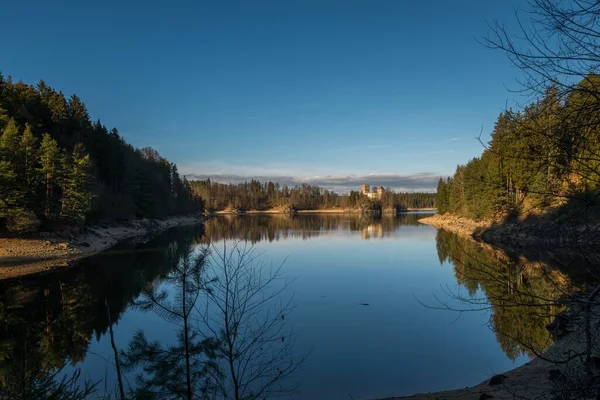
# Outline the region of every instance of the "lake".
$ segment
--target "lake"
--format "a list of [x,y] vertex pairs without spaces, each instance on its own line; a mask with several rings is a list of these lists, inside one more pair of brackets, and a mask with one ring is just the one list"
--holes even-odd
[[[542,351],[550,342],[544,327],[548,316],[515,307],[489,307],[485,299],[512,296],[519,292],[559,295],[546,273],[538,273],[541,269],[519,267],[517,260],[446,232],[418,223],[421,213],[408,213],[393,217],[366,217],[353,215],[243,216],[210,218],[203,226],[169,231],[143,245],[126,244],[80,262],[75,267],[29,278],[0,282],[0,381],[5,382],[19,376],[23,367],[48,371],[64,365],[66,373],[80,368],[83,377],[102,382],[100,390],[114,391],[115,379],[105,300],[111,311],[116,347],[125,350],[136,329],[145,330],[151,339],[167,342],[174,342],[173,327],[154,314],[131,306],[149,282],[161,282],[172,268],[161,255],[174,243],[188,243],[197,249],[210,242],[217,248],[240,239],[253,245],[261,261],[269,265],[282,265],[282,271],[293,280],[285,292],[293,297],[294,311],[286,318],[296,334],[295,352],[309,356],[293,377],[300,385],[293,399],[350,399],[377,398],[465,387],[527,362],[533,353],[529,346]],[[126,372],[125,387],[135,386],[134,372]],[[462,313],[437,308],[474,309]],[[566,280],[560,271],[551,268],[553,276]]]

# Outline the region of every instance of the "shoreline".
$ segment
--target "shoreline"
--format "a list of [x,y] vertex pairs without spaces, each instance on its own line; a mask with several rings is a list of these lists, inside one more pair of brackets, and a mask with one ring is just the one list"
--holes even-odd
[[49,271],[58,268],[67,267],[73,262],[102,252],[124,241],[139,238],[151,238],[171,228],[196,225],[204,221],[206,217],[180,216],[161,220],[147,219],[130,221],[122,224],[100,224],[84,228],[82,232],[74,234],[56,232],[48,233],[40,233],[38,237],[26,238],[0,238],[0,280],[15,278]]
[[[561,329],[566,333],[555,339],[545,352],[522,365],[508,371],[490,375],[487,379],[475,385],[463,388],[395,397],[380,398],[375,400],[464,400],[497,399],[506,400],[518,398],[533,399],[552,398],[564,389],[563,379],[585,375],[586,366],[584,360],[574,359],[568,363],[564,363],[565,354],[581,353],[585,350],[586,336],[586,330],[583,316],[586,312],[583,304],[574,304],[572,309],[568,309],[567,316],[573,322]],[[592,309],[587,311],[594,323],[598,323],[598,304]],[[592,343],[596,343],[600,333],[596,332],[592,338]]]
[[[464,388],[447,390],[396,397],[379,398],[374,400],[464,400],[495,399],[506,400],[518,398],[536,399],[547,398],[553,390],[556,382],[551,380],[552,370],[557,370],[561,366],[539,357],[535,358],[520,366],[505,372],[491,375],[486,379],[478,384]],[[560,340],[552,345],[544,355],[557,354],[561,351],[566,351],[570,349],[567,340]],[[493,384],[493,380],[500,380],[501,384]]]
[[420,223],[429,225],[439,229],[443,229],[461,236],[470,238],[490,245],[515,249],[542,246],[540,247],[570,249],[593,248],[600,245],[600,223],[591,223],[574,220],[563,220],[549,216],[532,221],[519,221],[501,222],[488,220],[484,221],[477,221],[451,214],[436,214],[426,218],[418,219]]
[[[558,382],[555,377],[558,371],[560,376],[574,373],[560,363],[548,361],[561,359],[561,355],[581,350],[580,346],[583,341],[580,325],[568,334],[555,340],[553,344],[543,353],[520,366],[497,374],[491,374],[486,380],[469,387],[393,397],[379,398],[375,400],[453,400],[462,399],[467,400],[488,399],[543,398],[557,392]],[[491,249],[522,254],[518,249],[544,248],[550,245],[559,245],[552,253],[555,257],[563,250],[567,250],[577,241],[567,237],[565,230],[556,228],[557,222],[540,221],[536,224],[526,224],[510,223],[502,225],[489,221],[476,221],[450,214],[438,214],[418,220],[418,222],[459,235]],[[599,231],[599,225],[586,224],[577,232]],[[571,308],[568,312],[573,320],[577,320],[584,311]],[[500,379],[502,384],[493,384],[494,379]],[[582,365],[572,365],[576,372]],[[548,237],[543,237],[543,233],[552,232]],[[569,227],[567,231],[573,234],[573,228]],[[595,243],[596,238],[592,238],[589,243]]]
[[474,239],[478,238],[477,233],[490,228],[492,225],[492,221],[475,221],[470,219],[449,214],[436,214],[432,216],[420,219],[417,221],[420,223],[432,226],[439,229],[444,229],[457,235]]
[[[286,214],[290,215],[297,214],[360,214],[365,212],[358,209],[329,208],[331,209],[298,210],[293,211],[287,210],[274,209],[264,210],[224,210],[214,211],[207,213],[208,216],[225,215],[253,215]],[[428,211],[435,212],[436,208],[409,208],[396,213],[397,215],[408,212]],[[383,211],[381,215],[393,215],[393,212],[387,212]]]

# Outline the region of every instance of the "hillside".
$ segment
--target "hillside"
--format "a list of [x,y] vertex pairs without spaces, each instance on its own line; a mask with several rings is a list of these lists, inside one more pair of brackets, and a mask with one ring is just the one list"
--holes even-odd
[[68,97],[41,81],[34,85],[13,81],[0,75],[0,232],[18,233],[85,225],[100,220],[119,221],[137,218],[159,218],[202,211],[202,201],[194,196],[187,180],[179,175],[177,167],[150,147],[138,149],[127,143],[115,128],[109,129],[98,120],[92,121],[84,102],[75,94]]
[[553,221],[591,223],[599,221],[600,169],[600,126],[597,119],[600,111],[597,88],[600,83],[600,75],[590,74],[577,84],[567,90],[557,85],[548,87],[543,98],[526,106],[520,111],[507,110],[499,115],[490,139],[480,157],[474,158],[464,165],[458,166],[454,175],[446,180],[440,179],[437,190],[436,205],[441,215],[447,213],[477,221],[485,221],[498,225],[510,222],[543,222],[544,218]]

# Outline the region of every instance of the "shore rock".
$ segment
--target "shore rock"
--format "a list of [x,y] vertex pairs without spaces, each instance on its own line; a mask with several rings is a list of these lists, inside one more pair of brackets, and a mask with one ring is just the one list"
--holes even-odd
[[516,222],[484,221],[476,221],[451,214],[437,215],[426,218],[420,219],[419,222],[452,232],[458,235],[469,237],[493,245],[508,246],[512,248],[539,246],[566,248],[576,246],[580,248],[590,248],[600,245],[600,223],[589,223],[578,221],[562,220],[549,217],[537,219],[533,221]]

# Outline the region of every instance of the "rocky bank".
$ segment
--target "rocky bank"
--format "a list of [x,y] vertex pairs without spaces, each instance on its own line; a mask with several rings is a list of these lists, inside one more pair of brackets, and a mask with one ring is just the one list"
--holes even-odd
[[42,233],[30,238],[0,238],[0,279],[4,279],[44,272],[55,268],[68,266],[72,261],[101,252],[123,241],[135,239],[145,241],[170,228],[198,224],[204,221],[205,217],[184,216],[158,220],[145,219],[132,221],[121,224],[101,224],[84,228],[81,232],[73,233],[64,232]]
[[450,214],[436,215],[426,218],[420,219],[419,222],[450,231],[462,236],[467,236],[493,245],[506,246],[513,248],[523,247],[542,246],[565,248],[592,248],[600,246],[600,223],[595,223],[573,219],[555,218],[548,216],[536,218],[530,218],[523,221],[474,221],[470,219]]

